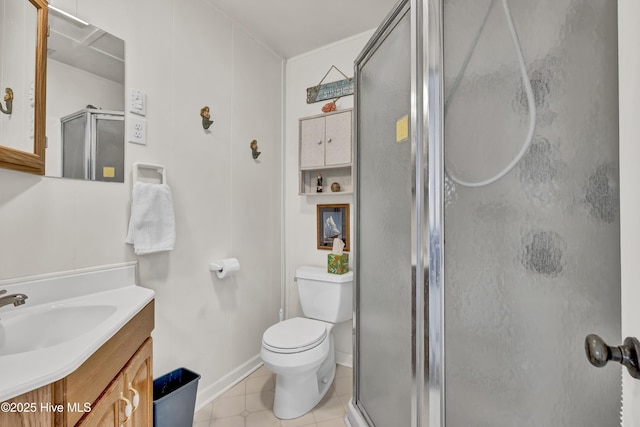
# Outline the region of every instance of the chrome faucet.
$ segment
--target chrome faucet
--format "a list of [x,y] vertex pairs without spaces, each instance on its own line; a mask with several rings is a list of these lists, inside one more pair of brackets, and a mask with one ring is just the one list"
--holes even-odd
[[[12,304],[17,307],[18,306],[25,304],[25,300],[29,297],[24,294],[19,293],[17,294],[12,294],[0,297],[0,307],[7,305]],[[4,295],[8,292],[5,290],[0,290],[0,295]]]

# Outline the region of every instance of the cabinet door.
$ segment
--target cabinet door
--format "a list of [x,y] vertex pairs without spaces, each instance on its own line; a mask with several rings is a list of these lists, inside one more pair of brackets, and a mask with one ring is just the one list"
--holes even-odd
[[150,337],[140,348],[127,365],[124,370],[125,386],[127,390],[125,394],[132,403],[133,407],[133,411],[128,426],[133,427],[151,427],[153,415],[152,414],[153,389],[152,368],[152,341]]
[[325,117],[319,117],[300,121],[300,168],[305,169],[324,166],[325,134]]
[[48,385],[10,399],[4,402],[7,407],[0,411],[0,426],[17,426],[28,427],[49,426],[53,425],[53,413],[42,409],[40,405],[53,404],[53,400],[51,386]]
[[125,422],[125,409],[128,404],[123,395],[124,389],[124,377],[120,374],[109,386],[101,397],[92,405],[91,412],[85,415],[78,424],[78,426],[95,427],[121,427],[121,424]]
[[352,127],[351,110],[345,112],[326,116],[326,135],[325,166],[341,165],[351,163],[352,155]]
[[152,411],[153,389],[152,380],[152,340],[148,338],[96,402],[92,405],[91,412],[81,419],[78,425],[89,427],[152,427]]

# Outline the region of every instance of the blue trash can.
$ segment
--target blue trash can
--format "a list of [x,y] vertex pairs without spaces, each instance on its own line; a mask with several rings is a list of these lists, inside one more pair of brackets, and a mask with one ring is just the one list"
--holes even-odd
[[202,376],[185,368],[180,368],[153,380],[153,418],[155,427],[192,427],[193,422],[198,381]]

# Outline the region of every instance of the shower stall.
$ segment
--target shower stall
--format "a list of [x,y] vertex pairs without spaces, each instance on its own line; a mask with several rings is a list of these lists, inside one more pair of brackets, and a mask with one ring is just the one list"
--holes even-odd
[[61,118],[62,177],[99,181],[124,182],[124,153],[125,149],[124,140],[124,112],[97,109],[88,107]]
[[354,393],[347,418],[352,426],[388,427],[595,427],[620,425],[621,379],[618,369],[594,369],[585,358],[584,338],[592,332],[617,345],[621,337],[620,242],[618,132],[617,2],[584,0],[408,0],[397,3],[355,62],[355,130],[356,136],[354,372]]

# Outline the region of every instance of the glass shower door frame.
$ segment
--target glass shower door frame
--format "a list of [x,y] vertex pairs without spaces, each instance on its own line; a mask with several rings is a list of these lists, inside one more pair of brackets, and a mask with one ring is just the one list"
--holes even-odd
[[[400,0],[378,29],[355,62],[354,79],[356,85],[354,111],[357,118],[360,103],[358,95],[359,64],[364,63],[384,41],[402,16],[409,10],[411,22],[411,91],[410,124],[412,194],[412,221],[411,228],[412,263],[415,270],[415,280],[412,284],[415,297],[412,302],[414,335],[412,339],[412,354],[411,427],[444,426],[444,338],[443,245],[443,190],[444,180],[443,135],[442,62],[442,18],[443,0]],[[354,333],[353,348],[354,357],[353,406],[360,416],[370,425],[374,425],[359,399],[359,339],[360,335],[359,314],[360,287],[358,261],[358,240],[359,228],[355,227],[356,246],[354,252],[356,261],[354,295],[355,302],[353,320]],[[359,217],[359,187],[357,173],[355,179],[355,211],[356,225]],[[359,140],[358,131],[359,122],[355,120],[354,135],[356,153]],[[358,167],[358,155],[354,159],[356,171]]]
[[417,340],[416,356],[421,355],[426,367],[418,378],[423,381],[417,385],[418,398],[416,410],[420,426],[445,427],[445,344],[444,321],[444,130],[443,31],[443,14],[444,0],[412,0],[412,96],[412,114],[411,129],[416,149],[415,163],[416,193],[415,211],[416,264],[427,279],[424,283],[426,290],[417,300],[427,309],[417,321],[427,333],[423,343]]
[[415,178],[412,233],[415,252],[413,263],[416,267],[416,284],[425,284],[416,288],[416,317],[414,350],[416,359],[415,376],[416,380],[414,414],[417,426],[445,427],[445,392],[444,273],[444,145],[443,131],[444,127],[443,72],[443,0],[411,0],[412,38],[412,102],[411,109],[412,173]]

